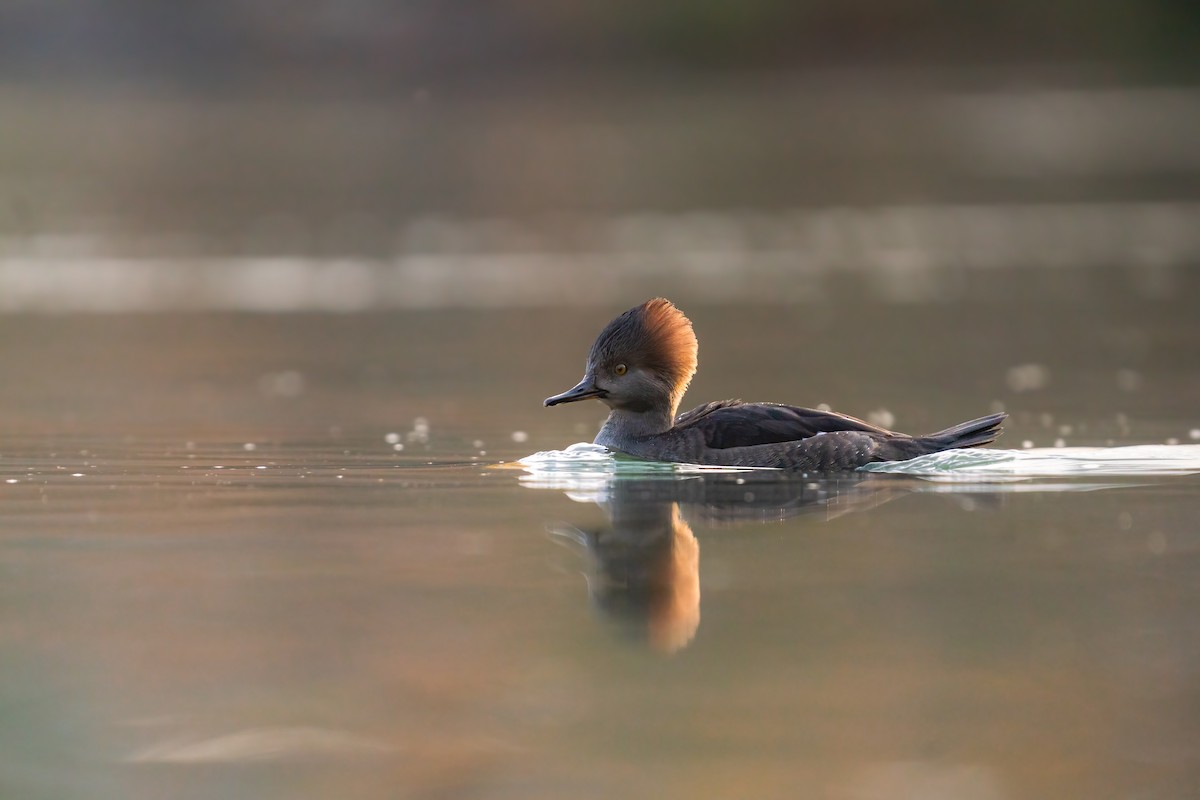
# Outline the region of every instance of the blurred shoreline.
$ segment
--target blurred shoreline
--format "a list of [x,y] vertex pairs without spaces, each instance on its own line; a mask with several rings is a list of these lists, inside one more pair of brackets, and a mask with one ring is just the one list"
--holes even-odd
[[333,310],[609,303],[657,291],[702,302],[819,302],[844,283],[886,303],[1013,296],[1000,273],[1020,271],[1024,285],[1067,300],[1072,280],[1124,281],[1140,297],[1168,296],[1195,282],[1200,250],[1200,87],[1126,86],[1082,79],[1023,83],[1019,72],[998,72],[974,88],[948,88],[919,80],[741,73],[636,84],[498,80],[493,90],[418,90],[394,103],[300,96],[185,97],[133,87],[88,93],[25,86],[0,88],[0,160],[0,311]]
[[222,100],[131,92],[76,94],[0,87],[0,117],[6,121],[0,145],[0,234],[20,235],[93,233],[108,237],[195,236],[223,252],[253,255],[264,246],[307,255],[384,255],[392,252],[394,230],[416,217],[486,218],[746,210],[955,203],[1200,201],[1200,87],[1060,88],[1021,85],[971,91],[831,85],[745,77],[713,82],[552,91],[520,90],[445,95],[419,90],[401,102],[269,98]]
[[[720,212],[557,218],[534,220],[420,218],[397,230],[392,256],[216,255],[185,239],[144,237],[126,251],[99,237],[47,235],[0,240],[0,312],[309,311],[355,312],[386,309],[610,304],[668,291],[678,298],[701,302],[819,303],[846,289],[874,302],[992,301],[1039,297],[1062,301],[1091,296],[1088,283],[1119,284],[1139,298],[1159,299],[1177,296],[1200,277],[1200,203],[1048,204],[902,206],[792,210],[776,213]],[[573,228],[567,248],[563,227]]]

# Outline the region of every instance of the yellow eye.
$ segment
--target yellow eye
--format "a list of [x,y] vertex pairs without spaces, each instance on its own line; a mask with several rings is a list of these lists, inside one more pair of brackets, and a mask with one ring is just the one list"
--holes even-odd
[[623,376],[627,371],[627,366],[623,364],[619,364],[614,367],[614,371],[617,376]]

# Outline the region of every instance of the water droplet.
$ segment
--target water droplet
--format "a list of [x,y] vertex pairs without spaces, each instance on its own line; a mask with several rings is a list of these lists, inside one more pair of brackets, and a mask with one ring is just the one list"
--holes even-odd
[[407,440],[411,442],[424,443],[429,441],[430,426],[428,420],[423,417],[418,417],[414,419],[412,430],[407,435]]
[[[516,443],[525,443],[528,439],[528,434],[524,431],[517,430],[511,434],[512,441]],[[1198,434],[1195,438],[1200,438],[1200,431],[1193,431]]]
[[405,446],[403,443],[398,442],[393,444],[393,450],[398,452],[404,450]]
[[867,420],[871,423],[890,430],[895,424],[895,415],[885,408],[881,408],[868,413]]
[[1049,371],[1045,366],[1038,364],[1022,364],[1011,367],[1007,370],[1005,380],[1008,387],[1015,392],[1035,391],[1044,388],[1049,382],[1050,375]]
[[243,443],[243,449],[246,451],[253,451],[257,449],[257,445],[251,442]]
[[385,435],[384,439],[386,443],[390,444],[395,445],[400,442],[401,438],[400,434],[395,432],[390,432]]

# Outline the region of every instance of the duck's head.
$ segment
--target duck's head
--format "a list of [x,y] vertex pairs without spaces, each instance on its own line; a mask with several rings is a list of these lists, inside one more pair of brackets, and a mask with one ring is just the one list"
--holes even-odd
[[583,379],[570,390],[546,399],[543,405],[550,406],[596,397],[615,410],[638,412],[660,410],[666,405],[672,417],[696,370],[698,345],[690,320],[667,299],[655,298],[625,312],[608,324],[595,341],[589,353]]

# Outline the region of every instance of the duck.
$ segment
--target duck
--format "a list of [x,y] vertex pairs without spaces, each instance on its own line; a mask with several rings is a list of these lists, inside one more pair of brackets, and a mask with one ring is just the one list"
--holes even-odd
[[583,378],[574,387],[544,400],[545,408],[594,398],[609,407],[609,413],[593,442],[611,451],[644,460],[714,466],[770,468],[821,473],[851,472],[874,462],[903,461],[946,450],[978,447],[992,443],[1001,433],[1006,413],[993,413],[929,434],[916,436],[889,430],[846,414],[791,405],[731,399],[709,402],[679,414],[679,405],[698,367],[698,342],[690,319],[670,301],[659,296],[618,315],[599,333],[588,354]]

